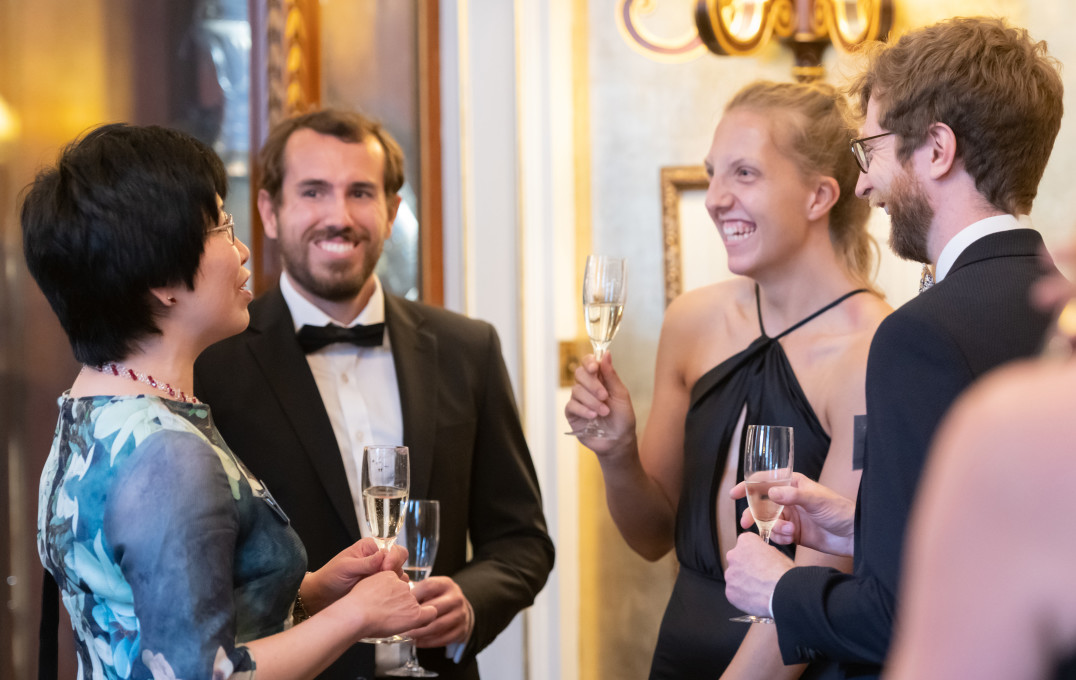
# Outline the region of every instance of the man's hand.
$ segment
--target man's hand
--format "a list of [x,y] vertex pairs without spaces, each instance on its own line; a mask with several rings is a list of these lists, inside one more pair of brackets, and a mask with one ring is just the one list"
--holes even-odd
[[[771,487],[769,494],[770,499],[785,506],[781,516],[774,525],[771,535],[771,541],[781,545],[794,543],[833,555],[851,556],[853,552],[854,521],[855,505],[853,501],[810,479],[799,473],[794,473],[791,486]],[[743,498],[746,494],[746,485],[742,482],[730,490],[730,496],[735,499]],[[741,526],[746,529],[754,525],[754,518],[748,508],[741,517]]]
[[770,600],[779,578],[794,566],[794,562],[773,547],[765,544],[759,536],[753,533],[745,532],[738,537],[736,548],[727,553],[728,566],[725,572],[726,588],[726,596],[730,603],[745,612],[757,616],[770,616]]
[[458,585],[448,576],[433,576],[415,584],[412,592],[420,604],[434,606],[437,611],[437,617],[432,623],[408,633],[415,641],[416,646],[421,648],[440,647],[453,643],[462,643],[467,641],[473,628],[473,610]]

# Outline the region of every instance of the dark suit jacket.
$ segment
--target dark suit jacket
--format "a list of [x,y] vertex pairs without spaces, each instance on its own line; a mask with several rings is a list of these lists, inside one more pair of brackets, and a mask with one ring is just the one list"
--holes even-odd
[[[546,528],[535,470],[523,434],[496,333],[490,324],[386,294],[386,320],[400,391],[405,443],[411,451],[411,497],[437,499],[442,504],[440,542],[433,575],[451,575],[474,608],[475,624],[465,657],[459,666],[444,658],[444,648],[420,651],[420,662],[443,678],[479,678],[475,658],[541,590],[553,565],[554,550]],[[251,304],[251,324],[244,333],[212,346],[198,360],[195,371],[196,394],[211,406],[214,420],[227,443],[273,493],[307,547],[310,569],[316,569],[361,536],[338,445],[305,356],[296,341],[293,321],[278,287]],[[373,678],[371,645],[356,645],[321,678]],[[468,537],[473,548],[473,558],[467,559]]]
[[[847,677],[876,677],[888,650],[896,606],[906,524],[934,431],[957,396],[984,373],[1010,360],[1039,352],[1049,323],[1048,316],[1031,308],[1030,286],[1054,265],[1045,257],[1041,235],[1028,228],[989,235],[971,244],[959,257],[944,280],[893,312],[879,327],[870,347],[866,378],[867,424],[865,462],[856,509],[854,572],[850,575],[822,567],[795,568],[779,580],[772,603],[784,662],[797,663],[820,657],[841,661]],[[960,518],[936,518],[955,527]]]

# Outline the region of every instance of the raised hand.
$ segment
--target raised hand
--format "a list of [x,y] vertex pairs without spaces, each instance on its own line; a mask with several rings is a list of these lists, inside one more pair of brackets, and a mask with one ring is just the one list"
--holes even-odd
[[[772,500],[785,506],[771,533],[771,541],[778,544],[796,543],[828,554],[851,556],[853,551],[853,541],[855,502],[798,473],[794,473],[791,486],[771,488],[769,495]],[[729,492],[735,500],[746,496],[746,485],[742,481]],[[741,517],[741,526],[746,529],[754,525],[754,519],[748,508]]]
[[600,418],[607,437],[603,438],[580,436],[580,441],[590,449],[600,454],[618,447],[628,439],[634,440],[636,424],[635,416],[629,392],[613,367],[611,352],[606,352],[600,362],[592,355],[586,355],[576,369],[574,374],[576,382],[572,390],[572,396],[565,408],[565,414],[573,430],[582,430],[590,419]]

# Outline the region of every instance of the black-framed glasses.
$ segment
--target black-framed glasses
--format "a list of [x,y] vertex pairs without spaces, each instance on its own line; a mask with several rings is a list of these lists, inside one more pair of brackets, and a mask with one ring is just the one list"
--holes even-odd
[[208,230],[207,229],[207,234],[212,234],[218,232],[224,232],[230,243],[234,244],[235,240],[234,231],[234,219],[232,215],[222,210],[221,211],[224,217],[224,223]]
[[870,161],[870,154],[871,148],[865,144],[866,142],[890,135],[894,134],[894,132],[886,132],[880,134],[851,140],[850,145],[852,153],[862,173],[867,173]]

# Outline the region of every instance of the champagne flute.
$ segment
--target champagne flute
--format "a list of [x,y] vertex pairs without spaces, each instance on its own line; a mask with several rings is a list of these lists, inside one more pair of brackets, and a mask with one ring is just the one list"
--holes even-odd
[[[751,425],[747,428],[744,451],[744,479],[746,483],[747,499],[760,536],[768,545],[773,527],[784,507],[769,498],[769,490],[776,486],[787,486],[791,484],[794,452],[793,428],[784,426]],[[773,623],[773,618],[745,615],[731,618],[731,621],[754,623]]]
[[[395,541],[403,520],[403,509],[409,493],[409,449],[403,446],[373,445],[364,447],[361,477],[361,484],[365,513],[365,522],[370,534],[382,550],[390,548]],[[401,635],[387,638],[363,638],[363,642],[378,644],[397,642],[405,639]]]
[[[626,298],[626,259],[593,254],[588,256],[585,269],[582,294],[586,327],[594,352],[595,358],[600,362],[618,330]],[[587,422],[583,429],[570,431],[566,434],[582,437],[604,438],[608,435],[595,417]]]
[[[402,533],[399,540],[408,551],[408,558],[403,571],[409,576],[412,586],[426,578],[431,572],[436,555],[439,539],[440,501],[411,499],[407,503]],[[387,672],[388,676],[417,677],[437,677],[438,673],[422,668],[417,659],[417,652],[413,639],[405,636],[405,640],[409,642],[409,658],[405,665]]]

